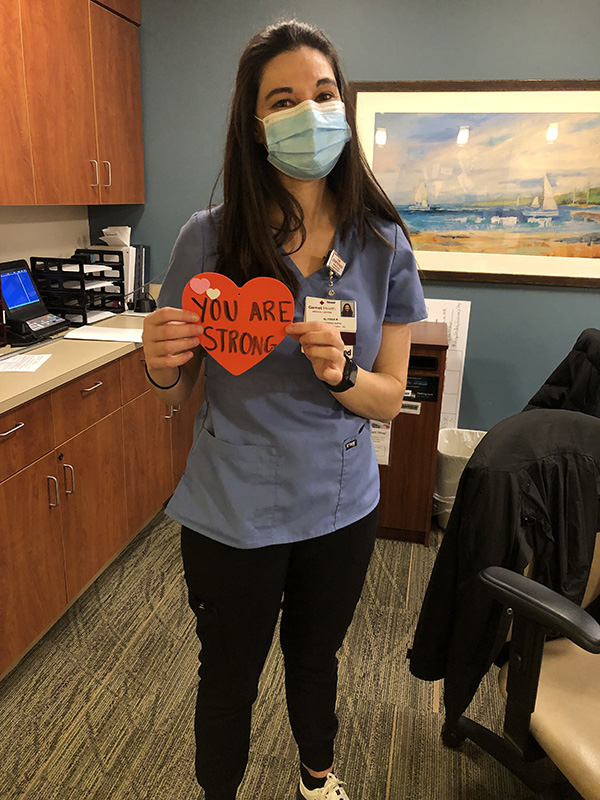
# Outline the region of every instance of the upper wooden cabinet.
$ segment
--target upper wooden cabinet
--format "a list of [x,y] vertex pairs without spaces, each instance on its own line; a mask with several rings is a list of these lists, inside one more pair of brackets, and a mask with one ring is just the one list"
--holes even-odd
[[93,1],[112,10],[124,17],[139,25],[141,22],[141,0],[95,0]]
[[144,201],[141,101],[138,30],[131,22],[88,0],[20,0],[26,90],[31,134],[31,148],[37,205],[82,205],[104,203],[140,203]]
[[144,189],[141,92],[141,83],[139,59],[138,29],[129,22],[95,3],[90,3],[92,53],[98,146],[100,165],[100,190],[102,203],[144,203]]
[[89,12],[87,0],[21,0],[24,57],[32,142],[32,150],[37,204],[94,204],[99,202],[97,158],[89,35]]
[[1,0],[0,5],[0,204],[7,205],[34,204],[35,200],[29,131],[23,66],[19,0]]

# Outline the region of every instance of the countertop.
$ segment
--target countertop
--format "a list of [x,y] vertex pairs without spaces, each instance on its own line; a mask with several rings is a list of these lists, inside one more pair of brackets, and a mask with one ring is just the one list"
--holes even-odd
[[[52,355],[36,372],[0,372],[0,414],[7,412],[93,370],[119,358],[142,346],[134,343],[95,341],[64,339],[62,334],[47,341],[47,343],[23,350],[7,347],[0,348],[0,357],[20,352]],[[412,324],[412,344],[447,344],[446,324],[442,323],[422,322]],[[121,314],[94,324],[98,326],[141,329],[143,325],[143,315]]]
[[[93,370],[119,358],[142,346],[134,343],[64,339],[62,333],[43,344],[25,349],[5,347],[0,348],[0,357],[22,353],[39,355],[52,354],[36,372],[0,372],[0,414],[9,411]],[[120,314],[112,318],[95,323],[95,326],[141,329],[143,325],[143,315]]]

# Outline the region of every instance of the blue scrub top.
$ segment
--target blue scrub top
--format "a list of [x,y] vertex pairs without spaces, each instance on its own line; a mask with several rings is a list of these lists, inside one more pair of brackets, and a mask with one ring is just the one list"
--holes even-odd
[[[183,477],[165,511],[171,518],[215,540],[241,549],[300,541],[325,534],[360,520],[376,507],[379,497],[379,471],[372,442],[370,421],[345,409],[315,375],[311,364],[296,341],[286,336],[274,351],[242,375],[233,376],[209,355],[205,355],[206,402],[197,415],[193,442]],[[413,253],[401,229],[393,222],[373,221],[394,250],[369,230],[364,250],[355,227],[342,242],[336,233],[334,249],[347,264],[341,277],[334,277],[335,299],[357,302],[357,335],[353,358],[360,367],[370,371],[378,352],[383,322],[406,323],[426,319],[427,313]],[[184,286],[197,273],[216,270],[216,227],[220,208],[195,213],[183,227],[173,249],[169,269],[159,296],[159,305],[180,308]],[[325,267],[306,279],[288,256],[286,260],[301,284],[293,320],[303,320],[305,296],[327,297],[329,270]]]

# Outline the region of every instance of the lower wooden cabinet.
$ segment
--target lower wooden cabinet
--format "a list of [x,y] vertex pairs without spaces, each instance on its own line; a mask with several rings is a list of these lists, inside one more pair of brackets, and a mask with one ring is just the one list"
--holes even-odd
[[6,470],[0,472],[0,675],[12,666],[136,533],[155,515],[171,494],[182,473],[192,440],[194,418],[202,399],[198,388],[189,401],[178,410],[161,404],[146,385],[139,350],[32,401],[0,416],[0,455]]
[[68,602],[72,601],[127,541],[130,533],[126,521],[125,473],[122,438],[122,412],[120,408],[68,441],[55,451],[55,474],[58,474],[62,515],[65,566]]
[[60,491],[58,485],[55,457],[54,453],[49,453],[0,484],[0,673],[16,660],[65,608],[67,601],[63,556]]
[[193,441],[194,421],[203,401],[203,391],[198,381],[188,400],[180,406],[175,407],[171,423],[172,427],[171,449],[172,453],[172,486],[174,491],[184,471],[188,455]]
[[171,421],[173,413],[168,407],[160,403],[151,391],[147,391],[123,407],[123,434],[125,469],[125,486],[127,501],[127,524],[129,532],[133,534],[152,518],[162,503],[166,501],[172,491],[171,438]]

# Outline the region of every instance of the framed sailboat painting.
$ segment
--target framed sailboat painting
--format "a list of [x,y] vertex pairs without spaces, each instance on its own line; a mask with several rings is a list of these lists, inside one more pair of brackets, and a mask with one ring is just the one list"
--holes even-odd
[[483,281],[600,287],[600,80],[564,81],[354,82],[350,84],[359,138],[369,164],[408,227],[424,279]]

